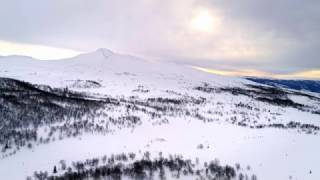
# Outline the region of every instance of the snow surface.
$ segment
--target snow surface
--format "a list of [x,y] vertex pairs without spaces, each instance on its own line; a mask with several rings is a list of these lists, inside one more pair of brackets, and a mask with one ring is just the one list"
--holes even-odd
[[[69,138],[37,146],[32,149],[24,148],[13,155],[0,159],[0,179],[20,180],[32,175],[34,171],[41,170],[51,172],[53,166],[63,159],[69,162],[125,152],[149,151],[152,153],[179,154],[192,159],[198,158],[203,161],[217,158],[223,163],[232,165],[239,163],[244,166],[250,165],[252,173],[257,175],[259,180],[282,180],[286,179],[315,180],[320,179],[320,135],[300,133],[294,130],[285,130],[272,128],[262,129],[253,129],[233,125],[224,121],[204,122],[183,117],[169,118],[169,124],[155,126],[144,117],[141,125],[134,128],[119,129],[109,134],[88,134],[75,138]],[[242,111],[233,104],[243,102],[264,110],[257,118],[255,114],[247,115],[255,118],[258,123],[269,123],[269,118],[274,123],[279,122],[283,123],[291,121],[312,124],[320,126],[320,116],[309,112],[305,112],[292,108],[276,106],[261,102],[255,101],[245,96],[234,96],[225,93],[219,94],[208,94],[193,90],[194,87],[207,83],[214,87],[244,87],[244,84],[254,84],[244,79],[235,77],[227,77],[200,72],[187,66],[141,59],[127,55],[116,54],[106,49],[98,49],[97,51],[72,58],[54,61],[42,61],[20,56],[0,57],[0,77],[8,77],[38,84],[48,85],[61,88],[67,87],[76,91],[108,96],[113,97],[125,97],[136,96],[140,98],[161,97],[180,97],[184,95],[195,97],[205,97],[211,102],[201,108],[202,113],[212,112],[207,114],[214,119],[220,116],[214,112],[223,112],[223,119],[231,118],[233,111]],[[319,102],[309,100],[308,98],[293,95],[288,97],[295,102],[319,108]],[[102,87],[86,88],[86,84],[80,87],[74,86],[74,82],[87,80],[98,82]],[[206,148],[202,149],[197,148],[200,143]],[[238,118],[241,118],[241,114],[237,114]],[[223,107],[218,103],[223,102]]]

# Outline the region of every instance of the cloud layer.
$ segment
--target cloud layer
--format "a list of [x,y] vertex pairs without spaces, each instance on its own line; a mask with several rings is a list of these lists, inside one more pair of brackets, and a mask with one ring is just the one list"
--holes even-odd
[[[320,69],[320,0],[270,0],[266,1],[246,0],[232,0],[228,1],[216,0],[137,0],[133,1],[125,0],[112,1],[108,0],[59,0],[51,1],[31,0],[27,1],[11,0],[1,3],[0,10],[0,40],[14,42],[44,45],[81,51],[90,51],[99,47],[106,47],[116,51],[175,61],[209,68],[232,69],[254,69],[277,73],[288,73],[296,71],[305,71],[315,69]],[[209,33],[198,31],[191,27],[195,18],[204,12],[210,14],[211,21]]]

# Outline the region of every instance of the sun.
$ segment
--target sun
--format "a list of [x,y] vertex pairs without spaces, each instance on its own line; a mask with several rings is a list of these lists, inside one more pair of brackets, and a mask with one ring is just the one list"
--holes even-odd
[[207,10],[199,10],[191,20],[191,27],[194,31],[210,33],[216,31],[220,23],[220,19],[219,18],[215,16]]

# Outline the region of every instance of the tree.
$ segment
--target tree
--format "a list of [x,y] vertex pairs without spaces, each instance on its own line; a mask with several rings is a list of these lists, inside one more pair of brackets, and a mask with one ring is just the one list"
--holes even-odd
[[55,174],[57,173],[57,169],[56,166],[54,166],[53,171],[54,175]]

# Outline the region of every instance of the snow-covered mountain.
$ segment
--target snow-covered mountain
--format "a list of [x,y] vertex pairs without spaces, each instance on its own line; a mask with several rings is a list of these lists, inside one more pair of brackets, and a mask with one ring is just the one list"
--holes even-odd
[[226,77],[205,73],[188,66],[142,59],[127,55],[117,54],[106,49],[98,49],[97,51],[67,59],[51,61],[43,61],[21,56],[0,57],[0,150],[0,179],[45,179],[52,178],[81,179],[100,178],[149,179],[151,175],[156,179],[178,179],[241,179],[278,180],[289,179],[314,180],[320,178],[319,158],[320,146],[320,98],[319,94],[301,90],[293,90],[259,84],[240,77]]

